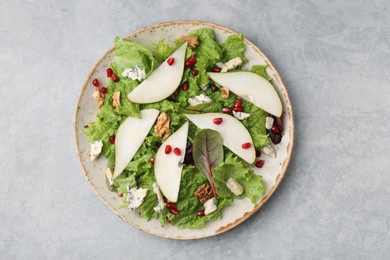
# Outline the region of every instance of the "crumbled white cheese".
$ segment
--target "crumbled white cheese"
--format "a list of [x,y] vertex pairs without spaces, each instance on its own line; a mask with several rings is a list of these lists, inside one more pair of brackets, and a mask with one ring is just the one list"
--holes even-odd
[[152,209],[158,213],[161,213],[165,206],[165,202],[164,201],[163,196],[159,187],[156,181],[154,184],[153,182],[153,192],[157,195],[158,201],[158,205]]
[[129,210],[133,210],[137,208],[142,204],[145,197],[147,195],[148,189],[138,188],[140,189],[138,189],[134,187],[130,189],[128,188],[128,192],[126,200],[127,200],[128,204],[128,208]]
[[99,141],[95,141],[90,144],[91,149],[90,156],[90,160],[93,161],[98,158],[102,150],[103,144],[103,143],[100,139]]
[[205,211],[204,210],[205,215],[207,215],[213,213],[215,210],[216,212],[217,206],[217,202],[218,202],[216,198],[214,197],[208,200],[204,203]]
[[200,95],[196,96],[192,98],[188,98],[188,101],[191,106],[195,106],[203,103],[209,103],[213,100],[207,96],[203,94]]
[[229,71],[230,70],[235,69],[237,67],[242,64],[242,59],[239,57],[235,57],[237,58],[234,58],[225,63],[225,65]]
[[110,185],[112,186],[113,184],[113,180],[114,170],[111,168],[107,168],[105,173]]
[[122,72],[122,76],[124,77],[131,78],[133,80],[139,80],[145,79],[146,75],[145,70],[137,66],[139,65],[135,65],[134,68],[130,68],[126,69]]
[[267,119],[266,120],[265,125],[266,129],[270,130],[273,126],[274,120],[274,118],[269,116],[265,118]]
[[269,145],[262,147],[261,150],[262,153],[270,156],[275,158],[276,156],[276,154],[274,148],[273,149],[272,145],[269,144]]
[[221,70],[221,72],[227,72],[228,70],[227,66],[223,63],[221,62],[217,62],[216,64]]
[[238,181],[234,178],[230,177],[227,181],[226,184],[227,188],[235,195],[238,196],[242,194],[244,190],[243,189],[243,188]]
[[250,117],[250,114],[248,113],[243,112],[239,112],[233,111],[233,113],[234,117],[235,117],[240,120],[243,120]]

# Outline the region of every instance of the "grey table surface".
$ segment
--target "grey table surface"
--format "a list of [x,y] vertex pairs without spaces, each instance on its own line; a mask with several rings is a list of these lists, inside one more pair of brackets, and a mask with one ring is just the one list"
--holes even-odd
[[[0,72],[1,78],[0,147],[0,259],[104,259],[108,258],[133,259],[390,259],[390,108],[390,0],[324,1],[178,1],[7,1],[0,1]],[[173,241],[152,236],[137,230],[118,218],[98,199],[85,180],[76,157],[73,136],[73,114],[82,83],[97,59],[112,45],[115,36],[127,34],[145,26],[161,22],[181,19],[210,21],[239,31],[261,48],[278,69],[288,89],[295,113],[296,127],[295,144],[292,161],[285,178],[276,192],[260,211],[243,224],[224,234],[211,238],[193,241]]]

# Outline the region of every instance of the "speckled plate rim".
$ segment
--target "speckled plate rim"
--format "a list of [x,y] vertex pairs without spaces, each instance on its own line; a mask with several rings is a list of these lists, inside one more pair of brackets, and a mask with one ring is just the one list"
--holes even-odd
[[[80,94],[78,98],[73,120],[74,128],[75,147],[80,165],[84,175],[90,186],[95,193],[103,202],[110,209],[120,218],[134,227],[146,233],[159,237],[178,240],[187,240],[198,239],[215,236],[230,230],[243,222],[258,211],[272,195],[279,185],[284,177],[290,162],[294,141],[294,116],[289,96],[286,88],[279,74],[273,65],[263,52],[254,44],[245,37],[244,42],[252,47],[257,52],[272,71],[274,78],[280,86],[287,104],[287,113],[291,120],[290,127],[290,142],[287,148],[287,156],[282,165],[282,171],[279,173],[273,186],[269,191],[254,208],[251,212],[246,212],[242,217],[237,219],[229,224],[218,229],[214,234],[192,237],[175,237],[165,236],[151,232],[142,228],[142,227],[133,223],[124,217],[100,195],[93,183],[89,182],[89,175],[83,164],[79,148],[79,142],[77,134],[78,130],[76,118],[78,117],[79,106],[81,98],[89,83],[97,67],[110,53],[114,51],[114,47],[110,48],[96,63],[88,75],[84,83]],[[202,25],[222,30],[230,34],[237,34],[237,32],[217,24],[198,20],[181,20],[177,21],[173,21],[160,23],[145,27],[142,28],[126,36],[127,39],[143,32],[157,28],[176,25]]]

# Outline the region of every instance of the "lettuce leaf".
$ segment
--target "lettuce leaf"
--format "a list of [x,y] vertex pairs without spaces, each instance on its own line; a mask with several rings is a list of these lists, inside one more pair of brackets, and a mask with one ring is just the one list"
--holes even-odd
[[242,33],[233,35],[227,37],[226,41],[221,45],[222,49],[223,57],[222,62],[226,62],[233,58],[240,57],[244,64],[246,61],[244,54],[245,48],[244,41],[244,37]]
[[183,41],[182,41],[178,39],[175,42],[175,46],[170,46],[169,44],[165,43],[165,39],[161,39],[157,44],[152,44],[152,46],[151,47],[154,53],[154,55],[157,61],[161,63],[162,62],[165,60],[175,51],[183,44]]
[[269,66],[265,65],[254,65],[252,66],[250,71],[257,74],[261,76],[267,80],[271,82],[272,80],[272,78],[267,74],[266,69]]
[[[257,175],[251,170],[250,170],[239,163],[238,159],[234,159],[234,157],[230,157],[231,161],[230,163],[224,162],[219,165],[213,169],[213,175],[212,179],[214,183],[217,193],[218,198],[226,198],[230,199],[234,198],[239,199],[246,197],[250,198],[253,204],[256,204],[257,200],[261,198],[265,193],[265,188],[261,176]],[[244,188],[244,192],[239,196],[234,195],[227,187],[226,184],[227,180],[232,177],[235,178]]]
[[265,123],[268,113],[264,111],[252,104],[246,101],[243,101],[244,112],[250,113],[250,117],[245,119],[241,121],[243,125],[247,128],[252,138],[255,148],[258,149],[264,146],[269,144],[268,134],[265,127]]

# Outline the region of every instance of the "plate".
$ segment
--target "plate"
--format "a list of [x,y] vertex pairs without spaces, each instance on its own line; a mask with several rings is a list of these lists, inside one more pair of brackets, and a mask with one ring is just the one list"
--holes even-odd
[[[219,220],[209,222],[205,227],[198,229],[179,229],[170,225],[161,226],[158,220],[147,221],[137,216],[136,212],[131,212],[126,208],[119,208],[121,200],[116,194],[108,190],[105,181],[105,169],[107,160],[102,157],[93,163],[89,159],[89,153],[90,145],[87,138],[82,132],[84,125],[93,122],[98,110],[96,106],[96,101],[92,97],[94,89],[91,83],[94,78],[98,78],[102,85],[107,85],[106,69],[114,59],[114,48],[109,49],[97,62],[87,77],[81,90],[74,117],[74,129],[76,150],[82,170],[89,184],[99,198],[119,217],[133,226],[147,233],[166,238],[175,239],[196,239],[208,237],[223,233],[235,227],[253,215],[269,199],[280,183],[284,176],[289,163],[294,141],[294,128],[293,113],[287,91],[278,73],[268,58],[249,40],[245,39],[246,50],[245,55],[249,62],[243,68],[249,68],[254,64],[268,65],[267,72],[272,78],[272,82],[281,98],[283,106],[284,134],[281,143],[275,146],[276,158],[267,157],[264,167],[260,169],[254,168],[255,173],[262,175],[266,188],[266,195],[254,205],[246,198],[242,200],[234,200],[233,205],[223,210],[223,217]],[[210,28],[214,30],[218,42],[222,42],[230,35],[237,33],[222,26],[206,22],[194,21],[176,21],[158,24],[143,28],[125,37],[148,47],[165,37],[167,43],[173,44],[174,40],[182,35],[187,35],[190,31],[200,28]]]

